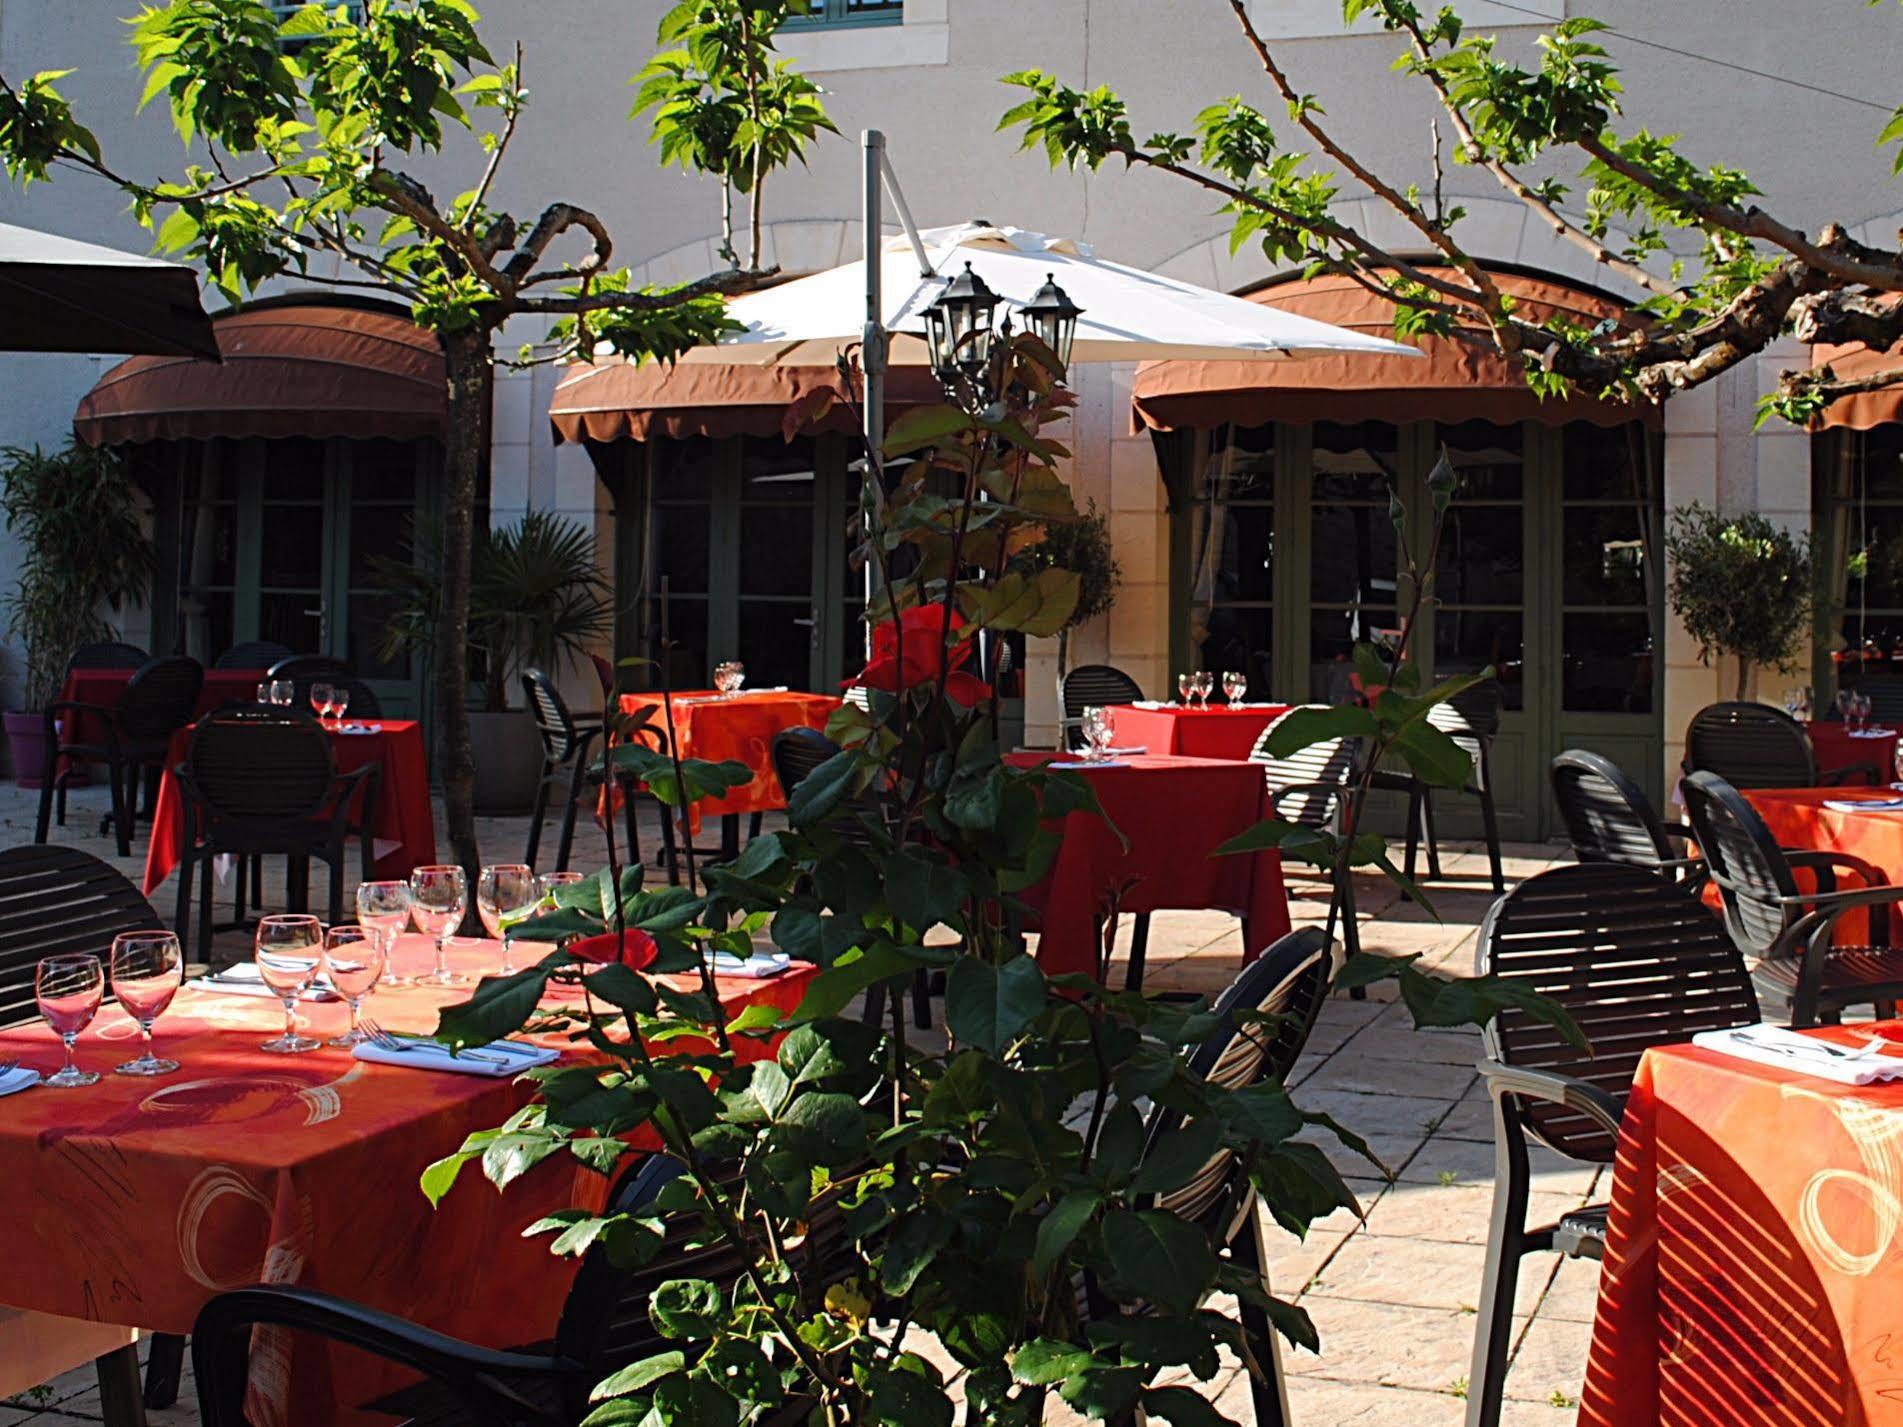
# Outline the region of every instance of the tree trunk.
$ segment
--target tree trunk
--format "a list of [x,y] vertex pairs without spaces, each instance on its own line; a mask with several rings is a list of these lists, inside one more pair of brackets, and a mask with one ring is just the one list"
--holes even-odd
[[488,423],[489,379],[492,356],[488,330],[443,333],[448,377],[448,402],[440,584],[441,604],[435,638],[437,765],[443,789],[451,855],[465,870],[471,893],[471,918],[481,859],[476,837],[473,799],[475,778],[468,707],[469,666],[468,653],[473,527],[477,490]]
[[1741,656],[1736,656],[1738,667],[1735,699],[1739,702],[1747,701],[1747,690],[1751,665],[1749,660]]

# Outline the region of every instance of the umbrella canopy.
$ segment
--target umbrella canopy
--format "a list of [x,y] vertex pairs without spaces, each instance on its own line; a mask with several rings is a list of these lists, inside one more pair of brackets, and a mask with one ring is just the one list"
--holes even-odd
[[219,353],[209,320],[200,303],[197,275],[188,267],[12,225],[0,224],[0,350],[24,352],[117,353],[198,356],[218,360]]
[[[929,365],[923,314],[966,263],[1011,309],[1023,307],[1050,277],[1083,309],[1072,354],[1072,363],[1166,359],[1280,359],[1326,353],[1415,356],[1412,348],[1099,258],[1086,243],[978,222],[923,231],[920,236],[934,275],[924,276],[909,240],[897,237],[884,245],[881,274],[884,326],[891,335],[890,360],[893,364]],[[681,361],[830,366],[841,347],[860,341],[865,305],[865,265],[858,261],[734,300],[727,311],[746,330],[682,356]]]

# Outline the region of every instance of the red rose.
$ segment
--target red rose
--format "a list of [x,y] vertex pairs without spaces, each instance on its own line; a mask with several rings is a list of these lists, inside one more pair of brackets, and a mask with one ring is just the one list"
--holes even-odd
[[947,639],[965,626],[964,618],[954,609],[949,611],[941,603],[906,608],[897,619],[880,622],[872,631],[872,656],[861,673],[845,682],[894,694],[923,685],[936,685],[943,674],[947,696],[968,708],[991,696],[992,688],[960,667],[970,659],[971,647],[969,641]]
[[622,934],[621,953],[617,957],[615,933],[609,932],[570,941],[564,949],[580,961],[593,964],[607,964],[618,960],[633,970],[642,970],[654,961],[659,949],[651,935],[640,929],[629,929]]

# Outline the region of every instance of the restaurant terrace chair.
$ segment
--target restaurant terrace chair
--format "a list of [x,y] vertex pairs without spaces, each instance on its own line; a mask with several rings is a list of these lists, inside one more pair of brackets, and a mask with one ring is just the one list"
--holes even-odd
[[206,715],[193,729],[186,759],[177,771],[184,820],[175,924],[182,942],[188,937],[193,877],[199,877],[198,960],[208,960],[212,935],[213,859],[226,854],[238,860],[269,855],[285,855],[295,872],[288,889],[295,910],[308,904],[308,863],[314,857],[329,868],[328,923],[343,920],[344,861],[349,840],[359,842],[362,879],[371,878],[375,858],[372,827],[380,770],[374,762],[339,776],[327,735],[306,712],[266,705],[232,704]]
[[1549,773],[1555,799],[1577,859],[1582,863],[1615,863],[1644,867],[1695,870],[1702,880],[1702,868],[1692,869],[1687,864],[1689,830],[1663,824],[1642,789],[1619,767],[1601,755],[1583,750],[1569,750],[1556,756]]
[[[1504,698],[1498,680],[1489,679],[1433,706],[1426,717],[1429,724],[1450,736],[1472,760],[1472,773],[1463,791],[1478,797],[1493,889],[1497,896],[1506,891],[1490,760],[1492,744],[1500,729]],[[1410,818],[1404,870],[1411,879],[1414,873],[1417,838],[1425,837],[1433,875],[1440,875],[1433,801],[1434,789],[1416,779],[1421,815],[1419,819]]]
[[1813,787],[1851,782],[1875,785],[1885,781],[1874,764],[1860,764],[1828,772],[1819,772],[1813,742],[1803,725],[1781,710],[1753,702],[1724,702],[1708,706],[1695,715],[1687,728],[1684,767],[1688,773],[1709,772],[1736,788]]
[[[83,951],[104,957],[115,936],[123,932],[166,930],[161,919],[141,892],[115,868],[84,850],[67,846],[20,846],[0,850],[0,1026],[18,1025],[38,1018],[33,981],[37,962],[46,957]],[[182,1336],[155,1334],[150,1346],[144,1396],[147,1407],[167,1408],[176,1400],[184,1347]],[[98,1361],[98,1373],[108,1421],[125,1419],[126,1398],[137,1391],[138,1369],[135,1351],[129,1348]]]
[[333,656],[317,654],[289,655],[268,666],[266,673],[267,680],[291,680],[324,681],[337,677],[350,675],[353,671],[344,660]]
[[137,669],[149,661],[152,656],[136,646],[121,642],[108,641],[83,644],[68,659],[67,670],[80,669]]
[[[1889,906],[1903,900],[1903,886],[1891,886],[1880,869],[1841,850],[1781,850],[1766,824],[1741,793],[1715,774],[1700,771],[1684,780],[1683,794],[1697,843],[1722,897],[1725,928],[1741,954],[1758,959],[1753,973],[1761,991],[1789,997],[1791,1026],[1799,1028],[1837,1023],[1845,1006],[1874,1004],[1885,1017],[1903,996],[1903,950],[1889,945]],[[1848,911],[1870,909],[1870,945],[1837,945],[1834,940],[1837,923]],[[1800,867],[1815,876],[1815,890],[1801,890],[1792,872]],[[1839,891],[1838,872],[1849,871],[1862,886]]]
[[137,795],[145,774],[147,810],[155,799],[156,785],[173,734],[190,722],[203,684],[204,670],[195,660],[181,656],[149,660],[135,671],[112,706],[57,699],[45,708],[45,749],[35,841],[44,843],[48,838],[56,794],[63,824],[66,781],[75,762],[104,762],[107,766],[112,811],[101,821],[101,834],[110,825],[115,832],[119,857],[130,856]]
[[1587,1205],[1565,1214],[1554,1224],[1529,1228],[1529,1138],[1573,1160],[1602,1166],[1613,1163],[1625,1100],[1641,1057],[1650,1047],[1683,1042],[1699,1032],[1756,1022],[1760,1011],[1743,959],[1696,892],[1667,872],[1613,863],[1560,866],[1529,878],[1494,904],[1479,930],[1476,969],[1523,986],[1563,1006],[1592,1048],[1582,1052],[1552,1027],[1516,1008],[1501,1011],[1484,1031],[1481,1071],[1494,1105],[1495,1168],[1493,1209],[1468,1389],[1467,1427],[1495,1427],[1515,1328],[1515,1292],[1521,1260],[1532,1251],[1601,1260],[1606,1243],[1606,1205]]
[[217,657],[211,667],[222,670],[254,670],[267,671],[284,661],[293,658],[293,651],[283,644],[271,641],[253,641],[235,645]]
[[1132,703],[1144,698],[1141,689],[1134,679],[1114,666],[1093,664],[1078,666],[1065,674],[1061,686],[1063,713],[1060,731],[1066,748],[1075,750],[1083,747],[1082,721],[1084,710],[1089,707]]
[[[1285,1083],[1303,1049],[1339,964],[1332,944],[1322,928],[1308,927],[1289,933],[1272,944],[1227,987],[1210,1008],[1216,1025],[1189,1058],[1192,1072],[1233,1092],[1268,1081]],[[1221,1246],[1231,1262],[1255,1274],[1268,1291],[1267,1262],[1259,1204],[1244,1161],[1222,1149],[1179,1188],[1156,1196],[1149,1206],[1196,1224]],[[1291,1421],[1281,1363],[1279,1337],[1265,1309],[1240,1301],[1237,1311],[1244,1340],[1266,1380],[1249,1379],[1257,1427],[1284,1427]],[[1183,1126],[1182,1113],[1158,1106],[1147,1114],[1145,1146],[1146,1157]],[[1106,1321],[1124,1314],[1088,1277],[1083,1289],[1086,1317]],[[1263,1013],[1274,1020],[1238,1019],[1242,1012]]]
[[[559,784],[566,790],[556,860],[552,870],[567,870],[582,798],[590,790],[600,790],[607,775],[595,748],[603,733],[600,722],[574,719],[554,682],[539,670],[529,669],[522,676],[522,687],[543,745],[543,768],[530,817],[524,863],[535,866],[551,788]],[[618,776],[623,807],[627,855],[633,866],[642,863],[635,803],[641,786],[632,777]],[[671,883],[679,885],[669,809],[663,804],[661,814],[665,860]],[[650,724],[642,727],[638,737],[665,753],[667,746],[665,732]]]

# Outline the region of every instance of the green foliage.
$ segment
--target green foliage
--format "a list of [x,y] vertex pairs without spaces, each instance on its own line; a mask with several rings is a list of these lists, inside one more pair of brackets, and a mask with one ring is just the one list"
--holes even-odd
[[1031,545],[1018,557],[1015,567],[1028,575],[1052,568],[1073,572],[1077,577],[1077,600],[1065,627],[1071,629],[1111,611],[1122,576],[1106,516],[1089,500],[1075,520],[1049,522],[1040,541]]
[[101,610],[143,605],[155,567],[153,551],[139,516],[139,494],[120,456],[108,449],[70,445],[55,454],[12,446],[0,452],[0,508],[4,508],[7,530],[19,540],[23,551],[15,589],[8,597],[9,633],[25,645],[27,708],[38,709],[56,698],[71,654],[82,644],[114,637]]
[[1672,608],[1699,644],[1702,659],[1731,654],[1740,660],[1738,694],[1742,698],[1750,665],[1761,664],[1785,670],[1794,660],[1807,630],[1812,596],[1810,538],[1796,535],[1754,512],[1730,518],[1695,503],[1673,510],[1665,545],[1670,569],[1668,593]]

